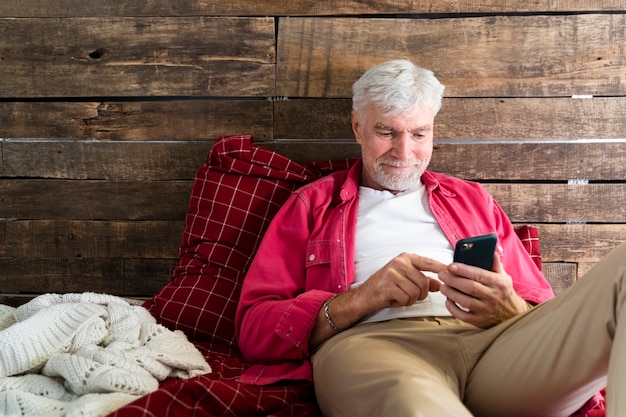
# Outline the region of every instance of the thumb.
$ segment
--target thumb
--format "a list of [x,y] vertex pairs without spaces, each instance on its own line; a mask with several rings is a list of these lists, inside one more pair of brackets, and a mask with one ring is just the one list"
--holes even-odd
[[437,292],[440,290],[441,282],[441,281],[431,277],[429,277],[429,292]]
[[504,267],[499,253],[495,251],[494,255],[494,259],[492,267],[493,272],[501,273],[505,273]]

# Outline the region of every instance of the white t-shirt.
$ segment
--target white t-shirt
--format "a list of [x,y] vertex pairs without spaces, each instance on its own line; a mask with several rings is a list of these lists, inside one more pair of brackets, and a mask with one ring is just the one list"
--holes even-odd
[[[403,252],[413,253],[434,259],[446,264],[451,263],[453,258],[453,248],[438,224],[429,208],[425,186],[422,184],[419,188],[395,194],[366,187],[359,187],[359,196],[355,251],[355,281],[351,287],[360,285],[397,255]],[[430,292],[427,298],[407,307],[387,308],[364,318],[360,323],[388,320],[393,318],[431,316],[451,316],[445,306],[445,297],[438,292]],[[425,273],[436,278],[436,274]]]

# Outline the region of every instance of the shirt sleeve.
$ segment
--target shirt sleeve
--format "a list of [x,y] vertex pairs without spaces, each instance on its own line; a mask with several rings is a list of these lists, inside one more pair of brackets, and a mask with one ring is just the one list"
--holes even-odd
[[501,247],[502,260],[505,270],[513,278],[513,286],[516,292],[525,300],[533,304],[538,304],[554,297],[554,293],[550,285],[536,265],[515,232],[513,226],[508,217],[498,203],[494,201],[494,216],[497,223]]
[[305,260],[306,248],[309,235],[309,215],[307,206],[295,192],[287,201],[271,222],[244,280],[236,317],[236,332],[240,349],[247,360],[258,363],[273,364],[293,360],[303,360],[309,358],[308,340],[315,324],[320,307],[326,299],[332,296],[332,292],[318,289],[309,289],[306,285]]

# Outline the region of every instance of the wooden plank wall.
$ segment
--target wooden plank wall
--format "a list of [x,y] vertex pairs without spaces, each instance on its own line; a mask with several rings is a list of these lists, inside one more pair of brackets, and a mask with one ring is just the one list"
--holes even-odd
[[150,2],[63,0],[3,0],[0,4],[0,302],[16,302],[42,292],[96,291],[146,298],[167,281],[176,259],[192,179],[216,136],[253,133],[257,141],[302,161],[358,154],[349,125],[351,84],[368,67],[386,59],[407,58],[435,71],[447,88],[443,108],[437,119],[436,148],[431,168],[485,183],[515,223],[531,223],[539,227],[546,274],[558,291],[573,282],[626,236],[626,0],[582,0],[577,2],[468,0],[430,2],[369,0],[284,1],[160,0]]

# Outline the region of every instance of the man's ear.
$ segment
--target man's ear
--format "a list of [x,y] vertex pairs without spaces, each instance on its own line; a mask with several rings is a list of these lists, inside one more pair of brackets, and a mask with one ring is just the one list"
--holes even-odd
[[360,128],[358,117],[355,111],[353,109],[351,112],[351,122],[353,133],[358,144],[361,144],[361,136],[359,132],[359,126]]

